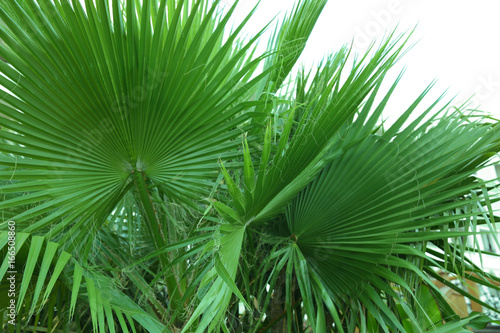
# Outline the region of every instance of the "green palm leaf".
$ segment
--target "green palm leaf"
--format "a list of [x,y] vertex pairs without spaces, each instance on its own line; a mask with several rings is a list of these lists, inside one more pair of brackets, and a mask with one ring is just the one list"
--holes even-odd
[[[8,117],[2,119],[2,136],[11,143],[2,143],[2,151],[24,157],[32,168],[30,177],[45,180],[46,191],[39,192],[39,183],[25,182],[5,186],[5,191],[27,191],[32,193],[22,199],[8,200],[2,203],[2,208],[15,206],[20,201],[26,204],[44,201],[44,207],[35,212],[55,210],[44,219],[29,227],[30,231],[40,230],[66,216],[65,225],[96,215],[108,216],[128,188],[134,171],[140,172],[170,197],[189,204],[203,192],[210,179],[210,170],[217,168],[216,159],[231,157],[232,139],[241,133],[235,126],[243,121],[234,117],[245,108],[234,103],[258,80],[242,84],[241,88],[235,88],[242,77],[254,69],[259,60],[247,60],[245,54],[252,43],[244,45],[237,51],[232,46],[236,33],[223,42],[223,27],[230,15],[214,20],[215,5],[204,15],[200,14],[202,1],[195,2],[190,10],[183,1],[170,10],[172,23],[165,15],[167,0],[154,7],[149,0],[137,9],[131,0],[122,8],[119,2],[112,1],[113,11],[105,10],[105,2],[87,2],[84,9],[77,1],[71,7],[69,2],[36,4],[33,0],[23,6],[16,2],[2,5],[0,14],[9,28],[2,30],[2,38],[8,46],[1,51],[9,64],[2,63],[2,85],[13,91],[15,95],[6,94],[1,112]],[[72,216],[67,214],[68,200],[81,200],[81,208]],[[153,29],[149,24],[151,7],[159,13]],[[19,224],[34,216],[28,211],[15,218]],[[11,168],[14,180],[24,180],[21,172],[17,177]],[[13,168],[13,161],[3,160],[3,164]],[[29,167],[22,162],[15,167],[23,169]]]
[[[400,276],[390,273],[408,269],[418,272],[418,263],[401,259],[415,256],[426,258],[425,248],[415,244],[444,241],[451,237],[459,237],[476,234],[472,228],[475,215],[471,210],[463,211],[464,206],[475,204],[476,200],[467,194],[481,188],[481,183],[466,180],[485,163],[482,157],[498,146],[497,126],[478,122],[466,123],[452,115],[417,127],[411,125],[398,133],[398,129],[392,128],[380,136],[370,135],[350,148],[344,150],[344,154],[333,161],[294,200],[287,210],[286,228],[288,237],[292,239],[335,301],[358,298],[369,311],[380,313],[376,317],[381,326],[402,330],[396,317],[390,316],[387,307],[373,290],[381,290],[389,295],[392,289],[383,286],[388,280],[407,290],[408,295],[413,295],[413,286],[409,286]],[[364,123],[355,123],[342,144],[348,146],[356,139],[357,129]],[[452,256],[453,251],[440,247],[454,266],[460,258]],[[425,281],[430,282],[426,277],[420,276]],[[441,212],[455,212],[446,215]],[[403,301],[394,295],[398,302]]]

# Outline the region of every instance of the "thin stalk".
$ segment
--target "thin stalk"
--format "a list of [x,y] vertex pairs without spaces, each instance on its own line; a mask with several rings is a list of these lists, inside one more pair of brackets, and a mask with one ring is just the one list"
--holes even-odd
[[[156,250],[166,245],[166,240],[163,234],[160,223],[153,205],[150,195],[149,195],[146,183],[144,173],[140,171],[135,171],[133,174],[136,187],[138,195],[140,202],[138,203],[143,209],[146,217],[147,223],[149,230],[154,242],[155,248]],[[165,255],[160,255],[160,261],[163,267],[167,266],[169,262]]]
[[[146,178],[142,170],[133,172],[134,181],[138,195],[139,205],[144,211],[149,231],[153,239],[156,250],[163,248],[168,244],[166,238],[163,233],[161,224],[153,205],[153,202],[147,188]],[[173,271],[165,276],[165,282],[169,298],[169,307],[173,314],[178,308],[182,307],[181,301],[182,297],[180,287]],[[170,264],[167,254],[164,253],[158,256],[162,268],[168,267]],[[174,319],[174,323],[178,325],[177,320]]]

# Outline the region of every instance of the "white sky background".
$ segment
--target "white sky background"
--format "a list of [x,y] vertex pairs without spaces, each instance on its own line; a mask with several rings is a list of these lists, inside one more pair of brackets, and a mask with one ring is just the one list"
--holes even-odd
[[[417,26],[416,30],[409,42],[418,42],[398,63],[387,78],[387,89],[402,69],[406,66],[406,71],[384,115],[391,124],[395,117],[403,112],[433,79],[439,80],[421,107],[429,105],[448,88],[447,100],[458,94],[453,105],[457,106],[475,94],[471,106],[487,112],[500,119],[500,33],[499,4],[497,0],[463,1],[442,0],[438,1],[422,0],[352,0],[348,1],[330,0],[326,6],[305,49],[301,60],[307,67],[322,59],[326,54],[337,51],[342,45],[353,43],[353,49],[362,54],[373,40],[379,42],[398,25],[398,32],[408,31]],[[261,0],[260,7],[245,31],[253,35],[276,15],[291,9],[296,1],[290,0]],[[234,19],[239,20],[258,2],[255,0],[241,0]],[[234,0],[221,0],[226,4],[231,4]]]

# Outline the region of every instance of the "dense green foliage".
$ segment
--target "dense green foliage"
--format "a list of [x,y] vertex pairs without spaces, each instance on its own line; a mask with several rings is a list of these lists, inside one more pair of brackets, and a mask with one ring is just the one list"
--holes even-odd
[[[401,77],[385,92],[379,91],[385,75],[403,53],[408,36],[393,36],[345,69],[352,57],[347,47],[327,57],[315,70],[301,69],[295,65],[327,0],[299,0],[291,13],[277,24],[265,54],[257,54],[256,47],[264,31],[251,38],[238,37],[252,14],[231,30],[229,23],[237,4],[224,13],[213,0],[85,0],[10,0],[0,2],[0,72],[0,86],[4,87],[0,104],[0,249],[4,258],[0,267],[2,320],[8,319],[9,221],[16,222],[17,331],[34,331],[36,327],[87,332],[298,332],[309,326],[314,332],[425,332],[466,332],[465,325],[479,326],[488,318],[475,314],[460,320],[431,279],[447,282],[436,272],[445,271],[495,289],[491,277],[464,256],[476,244],[466,242],[480,224],[495,225],[491,203],[497,200],[492,185],[474,176],[500,149],[500,124],[464,108],[452,108],[437,101],[424,108],[425,89],[392,126],[381,126],[380,118]],[[409,121],[417,108],[422,109],[415,121]],[[472,298],[466,290],[449,286]]]

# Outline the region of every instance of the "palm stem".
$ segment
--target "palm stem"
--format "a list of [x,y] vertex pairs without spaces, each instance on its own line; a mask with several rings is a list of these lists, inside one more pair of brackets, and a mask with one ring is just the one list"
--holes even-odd
[[[139,200],[138,204],[143,210],[145,214],[148,227],[153,240],[156,250],[163,248],[167,245],[166,237],[163,233],[160,221],[154,208],[153,203],[146,184],[146,177],[142,171],[138,170],[133,173],[134,180],[138,195]],[[170,303],[170,308],[174,314],[178,308],[182,306],[181,300],[182,298],[180,287],[175,275],[173,271],[166,275],[165,281]],[[165,253],[159,254],[159,260],[162,268],[170,266],[170,261]],[[172,318],[174,323],[176,318]]]

